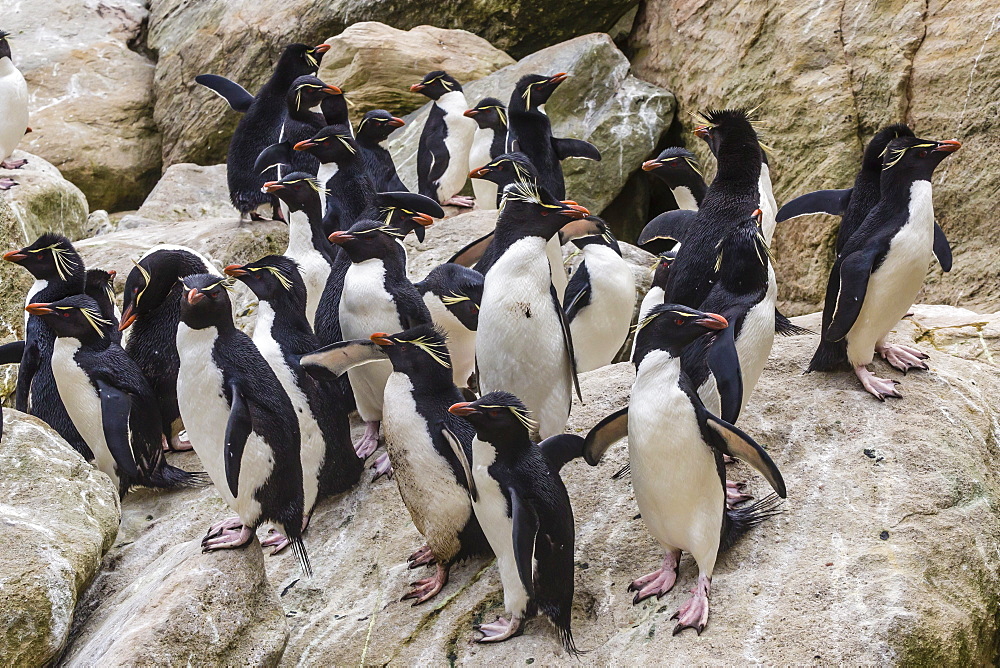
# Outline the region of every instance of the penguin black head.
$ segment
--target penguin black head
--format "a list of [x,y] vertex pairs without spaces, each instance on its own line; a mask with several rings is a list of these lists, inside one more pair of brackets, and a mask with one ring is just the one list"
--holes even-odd
[[301,43],[294,43],[285,47],[283,52],[279,59],[276,69],[290,72],[293,79],[303,76],[314,74],[318,71],[323,55],[332,47],[328,44],[320,44],[312,47]]
[[79,293],[51,303],[35,303],[27,305],[25,309],[29,314],[43,318],[44,320],[59,337],[75,338],[85,344],[103,340],[109,337],[113,323],[102,316],[99,306],[93,298]]
[[178,248],[157,249],[135,262],[135,266],[126,278],[123,294],[122,317],[119,329],[124,330],[133,324],[137,318],[153,311],[163,304],[170,291],[182,276],[205,271],[205,264],[191,252]]
[[480,101],[475,107],[464,112],[464,116],[471,118],[476,121],[480,129],[506,130],[507,126],[507,108],[502,102],[495,98],[487,97]]
[[437,100],[446,94],[451,92],[463,90],[461,84],[453,77],[444,71],[434,71],[427,74],[420,83],[412,85],[409,90],[412,92],[418,92],[428,97],[433,100]]
[[588,216],[578,221],[572,221],[559,230],[560,246],[571,241],[577,248],[582,249],[588,245],[594,244],[606,246],[614,250],[620,257],[621,251],[618,243],[604,220],[597,216]]
[[100,312],[106,316],[114,313],[115,294],[113,284],[116,274],[114,270],[90,269],[86,271],[84,292],[98,303]]
[[357,140],[376,144],[385,141],[394,130],[405,125],[404,120],[394,116],[386,110],[377,109],[366,112],[357,128]]
[[182,278],[183,290],[180,299],[180,321],[192,329],[202,329],[214,326],[220,330],[234,328],[232,308],[228,293],[232,279],[224,278],[211,274],[195,274]]
[[291,212],[306,210],[310,205],[315,205],[318,213],[320,204],[320,197],[325,197],[326,189],[316,180],[315,176],[305,172],[293,172],[276,181],[268,181],[262,186],[262,191],[275,195],[285,203]]
[[330,242],[341,246],[353,263],[358,263],[377,258],[402,257],[405,252],[396,240],[401,239],[403,235],[394,228],[381,221],[363,220],[356,223],[347,231],[336,231],[329,236]]
[[665,290],[669,273],[669,269],[676,257],[676,251],[667,251],[658,255],[656,262],[652,269],[653,275],[651,287],[658,287]]
[[886,179],[911,181],[920,180],[929,180],[935,168],[947,157],[961,147],[961,143],[956,140],[936,141],[904,136],[891,140],[888,144],[884,153],[882,178],[884,183]]
[[913,132],[904,122],[887,126],[876,133],[866,147],[862,162],[862,169],[877,174],[882,170],[884,154],[889,143],[894,139],[901,137],[916,137]]
[[424,381],[430,380],[435,385],[453,385],[450,356],[444,335],[431,324],[422,324],[396,334],[376,333],[371,335],[371,341],[379,345],[392,363],[394,370]]
[[38,280],[73,282],[78,283],[81,291],[83,289],[85,273],[84,263],[69,240],[65,236],[49,233],[41,235],[34,243],[19,250],[7,252],[3,256],[4,260],[21,265]]
[[375,198],[375,203],[385,224],[393,228],[404,237],[412,231],[420,243],[424,241],[426,228],[433,224],[436,219],[443,218],[445,214],[440,205],[432,199],[423,195],[403,191],[378,193]]
[[537,74],[526,75],[519,79],[511,96],[510,105],[511,110],[526,111],[534,111],[546,103],[556,88],[570,76],[566,73],[562,72],[551,76],[545,76]]
[[295,79],[286,96],[286,102],[290,111],[299,112],[312,109],[320,104],[328,96],[339,96],[343,94],[341,89],[335,86],[327,85],[314,75],[304,75]]
[[495,183],[501,188],[515,181],[536,182],[538,178],[538,172],[528,157],[522,153],[516,152],[503,154],[498,156],[485,165],[472,170],[469,174],[470,178],[482,179]]
[[696,116],[699,124],[694,131],[695,135],[705,140],[714,155],[718,158],[723,145],[727,145],[727,153],[734,153],[738,157],[762,161],[763,152],[751,118],[751,111],[743,108],[712,110]]
[[658,350],[666,351],[673,357],[679,357],[684,348],[699,337],[709,332],[721,330],[728,326],[728,322],[722,316],[675,304],[662,304],[653,308],[637,326],[633,362],[637,368],[648,353]]
[[591,214],[587,209],[571,201],[561,201],[556,199],[536,183],[517,181],[504,187],[497,225],[497,238],[507,237],[509,242],[528,236],[539,236],[545,239],[551,239],[565,225],[572,220],[579,220]]
[[482,299],[484,276],[476,270],[449,262],[435,267],[421,282],[414,284],[421,294],[432,293],[437,296],[449,311],[470,331],[477,331],[478,325],[479,311]]
[[338,126],[327,126],[311,138],[296,143],[293,148],[297,151],[308,151],[323,163],[343,163],[352,161],[357,158],[360,148],[355,139],[348,133]]
[[281,255],[268,255],[254,262],[242,265],[232,264],[224,268],[225,274],[242,282],[262,301],[291,300],[296,306],[300,305],[304,309],[306,302],[306,290],[296,262],[291,258]]
[[11,58],[12,61],[12,56],[9,44],[7,38],[9,37],[10,33],[0,29],[0,59],[5,58]]
[[665,183],[668,187],[689,186],[693,183],[703,181],[704,178],[700,170],[700,166],[694,154],[681,147],[670,147],[661,152],[655,159],[647,161],[642,164],[642,170],[648,172]]
[[467,420],[476,430],[479,440],[490,443],[501,453],[506,449],[515,449],[519,447],[531,446],[530,433],[536,429],[536,424],[527,408],[514,394],[502,391],[493,391],[473,402],[459,402],[449,407],[449,412]]

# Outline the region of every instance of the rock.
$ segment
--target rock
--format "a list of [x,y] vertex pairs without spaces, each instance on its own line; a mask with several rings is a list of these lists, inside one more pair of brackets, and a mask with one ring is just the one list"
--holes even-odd
[[30,125],[33,130],[23,141],[20,147],[55,164],[64,176],[82,189],[93,207],[114,210],[135,207],[154,184],[160,172],[160,140],[153,118],[153,61],[139,51],[148,10],[143,0],[74,0],[40,6],[36,3],[18,3],[4,18],[14,30],[14,61],[27,79],[30,95]]
[[210,218],[227,218],[238,219],[241,215],[231,204],[227,185],[226,168],[224,164],[205,167],[188,163],[182,163],[169,166],[161,178],[134,215],[163,222],[169,222]]
[[90,233],[87,199],[78,187],[64,178],[57,168],[47,161],[37,156],[17,150],[12,159],[26,159],[29,163],[16,170],[0,170],[0,178],[7,177],[14,178],[18,184],[6,191],[0,192],[0,196],[8,202],[19,222],[21,230],[19,245],[30,243],[43,233],[50,232],[62,234],[73,240],[86,236]]
[[[982,310],[995,310],[1000,291],[993,268],[998,237],[991,224],[994,194],[991,184],[1000,170],[1000,155],[996,150],[995,82],[1000,68],[1000,45],[984,27],[993,24],[996,4],[969,6],[954,3],[938,6],[908,1],[889,6],[868,0],[857,3],[809,5],[787,0],[692,2],[652,0],[641,6],[629,44],[636,75],[674,91],[687,113],[719,106],[758,106],[765,141],[777,149],[771,164],[778,204],[815,189],[850,187],[859,164],[862,146],[880,126],[906,120],[922,138],[963,140],[965,147],[934,174],[936,214],[955,251],[953,272],[944,276],[935,264],[920,301],[947,303]],[[817,215],[780,226],[775,236],[776,269],[784,310],[792,315],[820,308],[832,259],[836,219]],[[713,164],[706,146],[688,134],[693,124],[686,112],[681,114],[687,142],[707,166]]]
[[[424,95],[409,92],[409,86],[420,81],[427,73],[436,70],[445,70],[463,84],[479,79],[514,62],[512,58],[480,37],[464,30],[450,30],[424,25],[405,31],[376,22],[355,23],[341,33],[327,40],[332,49],[324,55],[319,75],[323,81],[342,87],[350,103],[353,123],[357,124],[366,111],[373,109],[386,109],[398,117],[415,110],[428,100]],[[471,107],[476,100],[469,100]]]
[[[518,79],[525,74],[567,72],[573,75],[555,91],[546,106],[556,136],[584,139],[593,143],[602,151],[602,162],[572,159],[563,162],[567,195],[595,213],[602,212],[621,190],[629,177],[656,148],[673,119],[674,99],[671,93],[631,76],[629,62],[606,34],[595,33],[576,38],[535,53],[482,79],[463,86],[470,105],[488,95],[507,101]],[[408,125],[392,134],[387,144],[393,155],[400,177],[413,190],[416,183],[416,152],[419,136],[430,108],[428,104],[405,119]]]
[[424,244],[418,243],[413,235],[408,235],[404,241],[407,252],[407,273],[414,282],[421,280],[434,268],[447,261],[466,245],[492,231],[495,227],[497,216],[496,210],[473,210],[436,221],[427,231]]
[[[608,30],[636,4],[603,0],[584,0],[567,7],[561,3],[551,8],[526,0],[501,3],[418,3],[410,1],[388,5],[380,0],[342,0],[321,4],[298,0],[277,7],[259,2],[220,0],[154,0],[150,7],[148,46],[158,54],[154,86],[156,123],[163,133],[163,163],[192,162],[211,165],[222,161],[239,116],[207,90],[194,83],[195,75],[209,72],[227,76],[254,93],[266,81],[282,48],[293,41],[316,43],[359,22],[376,20],[403,30],[425,25],[467,30],[518,58],[542,48],[593,30]],[[253,26],[253,40],[247,40],[247,26]],[[424,57],[422,53],[413,53],[414,64]]]
[[[0,345],[24,338],[24,326],[25,322],[24,299],[33,281],[31,275],[21,267],[7,261],[0,261],[0,283],[3,287],[0,297]],[[23,231],[19,220],[5,197],[0,197],[0,253],[23,248]],[[14,393],[17,375],[17,365],[0,365],[0,400],[4,401]]]
[[102,555],[111,547],[118,529],[120,510],[117,491],[108,477],[89,464],[43,422],[10,408],[4,410],[4,432],[0,456],[0,499],[0,519],[5,539],[0,547],[0,619],[0,656],[10,665],[46,665],[58,658],[66,641],[78,598],[100,567]]

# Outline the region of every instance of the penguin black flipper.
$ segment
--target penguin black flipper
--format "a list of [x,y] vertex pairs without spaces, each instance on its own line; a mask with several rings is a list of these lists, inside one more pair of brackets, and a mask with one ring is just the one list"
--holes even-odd
[[494,230],[487,234],[471,242],[465,246],[449,259],[448,262],[471,268],[482,258],[486,250],[492,242],[494,235]]
[[722,453],[741,460],[750,465],[762,474],[777,494],[782,498],[786,498],[786,487],[780,472],[766,451],[749,436],[733,425],[712,415],[701,405],[700,407],[710,431],[707,442]]
[[128,427],[132,401],[129,395],[101,379],[97,379],[96,383],[98,388],[101,405],[103,433],[110,453],[121,471],[133,479],[137,479],[141,477],[135,460],[135,456],[131,448],[129,431]]
[[471,466],[462,445],[452,431],[442,424],[441,432],[443,436],[448,443],[456,457],[460,463],[464,472],[469,493],[473,501],[478,501],[478,493],[471,470]]
[[611,445],[628,436],[628,405],[603,419],[589,431],[585,439],[583,455],[588,464],[595,467]]
[[950,245],[943,230],[937,222],[934,223],[934,233],[933,250],[943,271],[950,272],[953,260]]
[[543,455],[548,462],[554,473],[559,473],[561,469],[566,463],[584,455],[585,439],[575,434],[558,434],[542,441],[539,445]]
[[195,77],[197,83],[210,89],[224,99],[234,111],[244,113],[249,110],[251,104],[255,101],[255,97],[238,84],[222,76],[211,74],[202,74]]
[[[582,403],[582,395],[577,372],[577,367],[571,333],[568,321],[565,313],[559,300],[557,292],[554,286],[550,284],[550,295],[561,326],[564,344],[570,361],[572,379],[577,396]],[[572,397],[570,397],[570,405],[572,402]]]
[[19,368],[15,390],[15,410],[27,413],[29,409],[29,400],[32,381],[41,364],[41,354],[36,341],[32,341],[30,344],[26,344]]
[[567,322],[572,322],[579,311],[590,304],[591,295],[591,291],[589,274],[586,263],[581,263],[568,282],[564,296],[564,300],[566,304],[564,308]]
[[839,262],[839,278],[835,310],[828,329],[825,333],[825,338],[831,341],[838,341],[844,338],[854,325],[862,309],[869,280],[872,272],[880,255],[884,255],[885,250],[876,238],[873,243],[848,255]]
[[[268,170],[283,165],[291,165],[294,161],[293,148],[289,142],[283,141],[271,145],[264,149],[258,156],[254,165],[254,171],[259,174],[263,174]],[[275,179],[279,178],[276,172]],[[325,183],[320,185],[325,187]]]
[[738,419],[742,405],[743,393],[743,386],[740,362],[736,348],[735,335],[735,327],[727,327],[718,333],[711,345],[708,352],[707,359],[708,366],[715,378],[720,399],[722,419],[733,424]]
[[697,216],[697,211],[685,209],[675,209],[660,214],[648,222],[644,227],[637,240],[637,245],[651,253],[658,254],[675,250],[678,244],[683,244],[691,221]]
[[25,340],[20,340],[5,344],[0,347],[0,365],[19,363],[22,361],[25,347]]
[[523,499],[519,495],[514,487],[508,486],[507,490],[510,498],[510,508],[513,531],[512,538],[515,560],[520,579],[529,598],[534,598],[533,567],[535,543],[539,528],[539,518],[534,509]]
[[782,336],[796,336],[810,334],[816,334],[812,330],[798,326],[794,324],[775,307],[775,332]]
[[248,439],[253,430],[252,420],[249,408],[236,383],[231,382],[229,386],[231,394],[231,406],[229,418],[226,429],[224,452],[226,477],[229,488],[234,497],[238,497],[238,486],[243,454]]
[[312,376],[321,379],[329,379],[327,373],[332,373],[337,377],[341,376],[351,368],[376,361],[389,359],[380,346],[369,340],[349,340],[331,344],[301,357],[299,363],[302,368]]
[[560,161],[573,157],[582,158],[596,161],[600,161],[602,157],[598,148],[591,143],[583,140],[568,138],[557,138],[553,137],[551,141],[554,151]]
[[803,215],[818,213],[826,213],[832,215],[842,216],[847,208],[853,188],[838,190],[821,190],[805,194],[790,201],[780,208],[776,216],[776,221],[780,222]]

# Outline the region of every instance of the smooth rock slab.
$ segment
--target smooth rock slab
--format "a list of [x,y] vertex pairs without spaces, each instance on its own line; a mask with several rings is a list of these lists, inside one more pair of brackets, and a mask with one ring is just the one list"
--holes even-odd
[[5,665],[44,665],[57,658],[66,642],[74,612],[81,593],[99,569],[103,554],[110,548],[118,530],[120,508],[117,491],[107,476],[89,464],[50,428],[37,419],[5,407],[4,412],[4,433],[0,448],[0,528],[5,538],[0,544],[0,658]]

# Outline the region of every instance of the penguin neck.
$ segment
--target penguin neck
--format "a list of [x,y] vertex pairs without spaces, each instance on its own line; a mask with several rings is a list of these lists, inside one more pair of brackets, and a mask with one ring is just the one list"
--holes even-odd
[[0,77],[5,77],[18,71],[9,56],[0,57]]
[[[261,300],[258,307],[258,323],[269,323],[271,336],[280,344],[300,337],[304,334],[312,338],[312,331],[305,314],[305,304],[300,302],[290,294],[276,299]],[[310,352],[310,350],[302,350],[302,346],[295,346],[294,352]]]
[[346,129],[353,135],[353,129],[350,125],[349,120],[349,112],[346,100],[343,95],[333,95],[324,97],[319,106],[323,117],[327,125],[346,125]]
[[735,138],[723,140],[720,146],[717,158],[717,171],[716,180],[752,184],[757,187],[760,177],[762,163],[761,150],[756,140],[743,137],[735,137]]
[[477,433],[477,439],[493,453],[493,463],[508,463],[519,459],[524,453],[529,451],[534,445],[526,432],[516,434],[506,433],[501,434],[489,433],[485,434]]
[[704,193],[704,189],[697,195],[688,184],[683,185],[677,185],[670,188],[678,208],[697,211],[699,207]]
[[451,91],[436,99],[434,104],[444,111],[446,115],[455,114],[461,116],[468,107],[463,91]]
[[930,179],[918,179],[900,169],[894,174],[892,169],[883,171],[880,186],[880,202],[898,206],[905,209],[910,201],[913,184],[924,182],[930,187]]
[[679,380],[681,368],[681,355],[685,345],[663,347],[651,342],[642,342],[646,345],[638,345],[633,355],[633,362],[636,368],[637,376],[636,384],[639,380],[638,374],[664,372],[668,374],[665,378],[657,373],[657,381],[675,377]]

